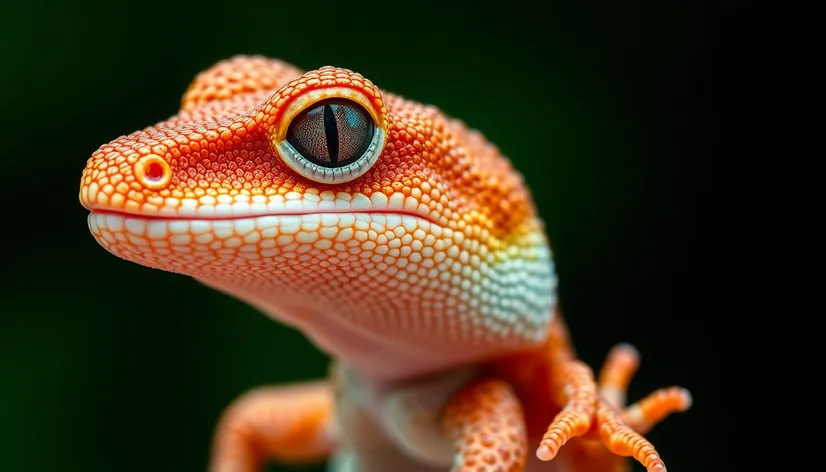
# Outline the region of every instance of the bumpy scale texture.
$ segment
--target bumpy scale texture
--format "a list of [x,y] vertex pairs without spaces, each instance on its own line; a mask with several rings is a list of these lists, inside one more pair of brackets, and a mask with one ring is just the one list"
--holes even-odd
[[[560,317],[554,317],[556,281],[550,249],[527,188],[508,160],[479,134],[436,110],[380,90],[360,74],[331,66],[305,73],[280,61],[258,57],[236,57],[220,63],[196,77],[184,96],[180,112],[172,118],[104,145],[90,157],[81,179],[79,200],[90,211],[89,226],[96,240],[115,256],[146,266],[187,275],[250,304],[272,317],[297,327],[334,358],[348,380],[252,391],[231,406],[217,429],[210,472],[257,471],[265,459],[306,460],[331,456],[336,472],[429,470],[422,463],[452,464],[456,472],[543,470],[557,472],[624,471],[628,465],[613,454],[633,457],[651,472],[666,471],[654,448],[640,434],[672,412],[687,409],[691,398],[684,389],[665,389],[623,410],[625,390],[638,360],[628,346],[612,352],[598,385],[589,368],[575,359]],[[370,116],[374,132],[362,159],[335,170],[308,166],[286,139],[293,119],[312,105],[326,99],[352,101]],[[494,374],[463,385],[454,396],[439,383],[416,385],[417,380],[438,373],[450,383],[463,381],[458,366],[483,367]],[[366,442],[369,418],[383,417],[374,439],[388,445],[387,431],[397,432],[386,462]],[[420,406],[395,408],[392,398],[407,398]],[[397,455],[397,445],[413,454]]]
[[527,445],[527,434],[519,401],[508,384],[499,380],[487,379],[469,384],[457,394],[457,399],[446,408],[443,420],[447,434],[455,441],[457,452],[452,471],[497,472],[521,472],[525,469]]
[[[541,342],[551,317],[555,283],[550,251],[529,195],[520,176],[494,146],[456,120],[448,119],[433,107],[424,106],[379,90],[369,80],[349,70],[327,67],[305,74],[280,60],[239,57],[222,62],[197,77],[184,96],[181,112],[167,121],[109,142],[92,155],[82,176],[80,201],[93,212],[88,220],[93,234],[106,249],[122,258],[152,267],[190,275],[301,326],[326,324],[316,318],[325,317],[424,349],[428,345],[445,348],[459,340],[469,347],[468,355],[522,347]],[[276,150],[288,121],[285,112],[313,91],[340,90],[358,93],[388,138],[371,170],[353,181],[331,184],[310,180],[295,173]],[[318,341],[334,352],[342,342],[318,332]]]

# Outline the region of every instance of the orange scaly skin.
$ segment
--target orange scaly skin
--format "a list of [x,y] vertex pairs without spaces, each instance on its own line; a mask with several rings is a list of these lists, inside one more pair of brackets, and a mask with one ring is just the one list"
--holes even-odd
[[368,80],[350,70],[328,67],[305,73],[280,61],[256,57],[234,57],[200,74],[185,93],[180,113],[166,121],[105,144],[91,156],[81,178],[80,201],[90,211],[89,226],[96,240],[113,255],[146,266],[188,275],[217,290],[245,301],[277,320],[295,326],[336,359],[330,381],[255,390],[241,397],[228,409],[217,429],[210,467],[211,472],[256,471],[268,460],[300,461],[330,459],[330,470],[341,472],[404,471],[494,471],[620,472],[628,467],[630,455],[652,472],[666,469],[653,447],[640,435],[669,414],[689,407],[689,394],[679,387],[661,391],[624,410],[624,392],[639,360],[633,348],[621,345],[611,352],[598,384],[589,368],[574,358],[561,317],[555,315],[555,279],[550,249],[529,192],[508,160],[479,134],[436,110],[379,90]]

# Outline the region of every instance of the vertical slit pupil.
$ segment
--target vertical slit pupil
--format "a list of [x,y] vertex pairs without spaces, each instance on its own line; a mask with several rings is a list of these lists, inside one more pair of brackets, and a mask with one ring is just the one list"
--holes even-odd
[[286,140],[301,157],[310,162],[323,167],[334,168],[348,165],[360,159],[368,149],[375,133],[375,124],[369,113],[359,104],[350,100],[338,98],[333,98],[318,102],[303,111],[293,118],[288,127]]
[[339,134],[336,119],[332,105],[328,103],[324,105],[323,117],[325,137],[330,161],[334,164],[338,163],[339,151]]

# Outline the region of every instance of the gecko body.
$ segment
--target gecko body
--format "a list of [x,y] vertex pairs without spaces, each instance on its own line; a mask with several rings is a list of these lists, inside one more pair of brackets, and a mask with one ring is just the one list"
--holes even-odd
[[425,106],[381,90],[357,72],[328,66],[308,73],[275,59],[239,56],[221,62],[197,76],[184,95],[179,115],[101,146],[88,161],[81,180],[80,201],[90,211],[89,226],[96,240],[113,255],[145,266],[191,276],[209,287],[244,301],[277,320],[297,328],[335,359],[329,379],[305,384],[262,388],[245,394],[229,407],[217,428],[210,465],[211,472],[256,471],[268,460],[305,461],[327,459],[335,472],[412,471],[621,471],[629,466],[624,456],[632,456],[652,471],[665,471],[664,462],[641,434],[671,412],[688,408],[689,392],[676,388],[660,390],[635,405],[624,407],[624,391],[639,361],[633,347],[621,345],[611,351],[597,383],[591,370],[576,359],[556,304],[556,283],[551,250],[529,191],[509,160],[480,134],[431,106]]

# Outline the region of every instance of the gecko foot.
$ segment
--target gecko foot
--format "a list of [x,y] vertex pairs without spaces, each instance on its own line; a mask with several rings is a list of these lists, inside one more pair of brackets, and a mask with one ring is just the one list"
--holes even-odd
[[[614,471],[627,470],[626,466],[618,460],[617,456],[631,457],[645,466],[648,472],[666,472],[666,467],[653,445],[641,435],[672,413],[687,410],[691,404],[691,394],[683,388],[673,387],[658,390],[633,405],[624,408],[627,388],[639,365],[639,355],[635,348],[626,344],[619,344],[611,350],[600,373],[598,385],[594,380],[590,369],[578,361],[564,361],[560,370],[562,403],[566,405],[554,419],[543,438],[536,452],[537,457],[545,462],[557,456],[563,444],[574,438],[581,437],[560,455],[561,460],[590,464],[585,470]],[[595,441],[597,436],[601,441]]]
[[688,390],[678,387],[672,387],[657,390],[639,402],[623,409],[628,385],[639,366],[639,354],[633,346],[626,344],[619,344],[610,351],[600,375],[600,398],[597,409],[596,420],[601,438],[610,451],[621,456],[630,456],[645,466],[649,472],[666,472],[666,467],[651,443],[641,435],[674,412],[686,411],[691,405],[692,399]]

